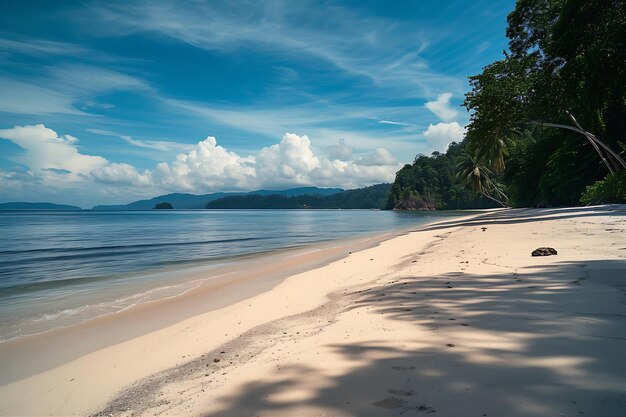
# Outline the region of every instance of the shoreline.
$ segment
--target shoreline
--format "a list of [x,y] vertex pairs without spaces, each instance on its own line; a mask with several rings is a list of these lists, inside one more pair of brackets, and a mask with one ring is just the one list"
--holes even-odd
[[[425,387],[413,386],[419,380],[434,378],[433,372],[452,375],[461,372],[454,380],[481,380],[481,374],[464,373],[456,368],[460,358],[473,359],[458,369],[473,367],[495,354],[487,346],[499,346],[502,351],[542,330],[526,327],[526,321],[510,321],[508,306],[515,305],[515,297],[477,322],[475,303],[485,301],[481,315],[489,311],[491,303],[510,296],[537,299],[517,305],[515,314],[535,315],[537,307],[557,297],[561,309],[574,299],[583,313],[591,307],[583,292],[590,288],[603,294],[604,304],[595,308],[617,308],[624,290],[606,286],[606,280],[623,270],[626,248],[618,246],[626,228],[624,207],[500,211],[442,220],[351,253],[348,256],[290,273],[268,289],[211,311],[201,312],[165,327],[86,353],[74,360],[0,386],[0,415],[85,414],[100,411],[102,415],[127,414],[131,409],[139,414],[189,415],[396,415],[424,403],[424,407],[436,407],[438,416],[453,406],[442,401],[442,395]],[[547,258],[530,258],[526,247],[535,240],[554,241],[560,256]],[[579,362],[555,358],[543,364],[543,368],[577,368]],[[355,374],[360,367],[376,369],[383,363],[376,385],[371,383],[371,376]],[[431,355],[438,367],[417,365],[416,358]],[[552,309],[537,316],[554,323],[570,320],[565,316],[550,319]],[[621,392],[610,379],[603,382],[607,395]],[[573,237],[589,239],[589,246],[579,249]],[[596,279],[592,271],[602,267],[608,278]],[[112,328],[101,336],[111,340],[120,335]],[[375,391],[389,382],[386,399]],[[456,317],[437,322],[437,313]],[[400,386],[389,381],[402,376]],[[506,415],[536,415],[511,411]],[[578,277],[579,284],[569,284],[571,277]],[[387,366],[384,358],[398,356]],[[40,349],[58,354],[49,345]],[[333,392],[323,390],[332,381]],[[350,394],[353,385],[363,391]],[[446,388],[447,382],[439,380],[439,388]],[[563,264],[564,271],[549,269]],[[604,226],[607,217],[615,226]],[[453,339],[452,348],[442,342]],[[459,405],[468,408],[467,397]],[[342,402],[339,393],[351,398]],[[451,357],[457,365],[445,364]],[[626,329],[613,328],[618,335]],[[486,323],[498,323],[491,329]]]
[[[377,246],[381,242],[408,233],[408,227],[389,232],[321,242],[297,248],[286,248],[261,255],[257,254],[237,260],[224,266],[203,271],[202,266],[181,272],[179,276],[185,276],[184,284],[196,284],[181,293],[137,303],[118,311],[91,318],[81,322],[9,339],[0,343],[0,357],[10,357],[13,361],[1,365],[3,370],[0,376],[0,386],[61,365],[90,352],[111,346],[175,324],[191,317],[229,306],[268,291],[290,276],[304,271],[319,268],[344,258],[350,253]],[[68,346],[67,339],[80,339],[88,341]],[[58,353],[55,358],[45,355],[51,350]],[[159,320],[151,319],[156,315],[160,316]],[[106,337],[99,336],[103,331]]]
[[[302,239],[287,240],[278,244],[270,242],[269,246],[250,247],[247,243],[242,250],[225,249],[223,253],[211,254],[207,258],[199,259],[192,257],[188,260],[168,261],[167,253],[162,254],[162,262],[152,265],[148,263],[146,269],[125,271],[120,269],[108,273],[113,279],[107,277],[107,273],[92,276],[88,274],[86,291],[77,286],[77,299],[68,289],[66,294],[58,292],[47,300],[46,289],[37,288],[43,292],[40,305],[34,303],[30,309],[28,295],[12,307],[11,293],[7,304],[3,304],[3,311],[6,315],[1,323],[7,325],[2,330],[0,344],[43,333],[60,328],[70,327],[102,317],[109,316],[147,302],[180,296],[196,287],[206,280],[221,275],[229,274],[259,263],[279,262],[282,258],[312,250],[324,249],[336,245],[346,246],[358,241],[390,233],[396,234],[412,227],[405,221],[403,225],[375,230],[366,227],[362,230],[354,229],[347,233],[343,229],[339,235],[331,233],[315,233]],[[458,216],[463,214],[455,213],[446,213],[432,218],[417,218],[418,223],[436,221],[449,215]],[[46,274],[44,269],[34,261],[31,268],[36,276]],[[119,262],[129,262],[128,257],[133,255],[124,255]],[[47,280],[40,284],[55,284],[55,280]],[[107,246],[95,246],[89,249],[106,249]],[[128,283],[118,286],[117,280]],[[70,252],[76,248],[62,248]],[[135,255],[133,259],[141,259],[141,255]],[[69,270],[77,265],[69,264]],[[317,239],[308,241],[312,236]],[[97,282],[92,284],[89,280]]]

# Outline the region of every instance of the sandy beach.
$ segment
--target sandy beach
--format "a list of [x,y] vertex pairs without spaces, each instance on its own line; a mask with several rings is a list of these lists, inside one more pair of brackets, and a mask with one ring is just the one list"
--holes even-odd
[[[189,294],[118,318],[91,322],[79,328],[1,345],[0,415],[84,415],[295,416],[385,416],[408,415],[465,416],[626,416],[626,303],[626,206],[603,206],[582,208],[499,210],[442,221],[396,237],[327,257],[327,263],[311,258],[308,270],[290,270],[288,264],[245,279],[239,287],[217,285],[204,293]],[[547,245],[559,251],[557,256],[531,257],[531,250]]]

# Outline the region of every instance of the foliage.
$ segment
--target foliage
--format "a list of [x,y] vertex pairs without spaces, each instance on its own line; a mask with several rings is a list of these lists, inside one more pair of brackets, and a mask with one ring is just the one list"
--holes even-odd
[[390,184],[379,184],[359,189],[348,190],[329,195],[311,194],[292,196],[274,194],[270,195],[245,195],[229,196],[208,202],[206,206],[207,209],[328,209],[379,209],[384,208],[391,186]]
[[464,105],[472,113],[467,135],[467,147],[481,173],[491,172],[489,178],[501,177],[514,205],[528,206],[540,204],[576,204],[585,187],[606,175],[608,171],[586,139],[578,133],[552,128],[539,128],[531,122],[571,124],[567,112],[574,114],[583,127],[614,149],[619,150],[626,131],[626,52],[626,0],[518,0],[515,10],[508,17],[509,53],[504,52],[504,58],[485,67],[482,73],[470,78],[471,91],[467,93]]
[[413,164],[408,164],[398,171],[386,205],[386,209],[450,209],[479,208],[492,207],[493,204],[469,190],[460,178],[456,178],[457,166],[468,157],[465,144],[450,143],[446,153],[434,152],[431,156],[417,155]]
[[605,179],[598,181],[587,187],[580,200],[584,205],[610,203],[626,203],[626,171],[621,171],[608,175]]
[[159,202],[161,203],[157,203],[154,207],[154,209],[173,209],[173,207],[170,203],[166,202]]

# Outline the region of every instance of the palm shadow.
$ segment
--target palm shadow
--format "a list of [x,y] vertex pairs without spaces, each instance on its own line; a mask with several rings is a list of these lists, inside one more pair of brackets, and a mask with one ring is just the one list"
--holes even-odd
[[[234,395],[217,399],[221,409],[204,417],[243,415],[290,415],[290,410],[303,405],[324,415],[361,416],[410,415],[467,416],[540,416],[553,415],[626,416],[626,362],[622,360],[626,345],[626,326],[624,306],[624,294],[626,275],[626,260],[598,260],[581,262],[563,262],[547,266],[523,268],[514,273],[483,277],[462,272],[431,277],[409,276],[361,293],[350,309],[366,310],[371,314],[384,314],[387,319],[408,324],[416,329],[414,342],[406,347],[390,344],[388,340],[372,340],[366,343],[341,342],[324,347],[361,365],[337,376],[330,376],[311,366],[292,364],[263,379],[243,385]],[[300,389],[309,393],[303,397],[291,395]]]
[[510,209],[500,210],[478,215],[469,219],[458,219],[438,222],[434,224],[415,230],[429,231],[440,230],[462,226],[486,226],[500,224],[516,224],[543,221],[570,219],[585,217],[592,217],[612,215],[617,215],[624,216],[626,213],[626,205],[616,205],[612,205],[581,207],[553,208],[545,209]]

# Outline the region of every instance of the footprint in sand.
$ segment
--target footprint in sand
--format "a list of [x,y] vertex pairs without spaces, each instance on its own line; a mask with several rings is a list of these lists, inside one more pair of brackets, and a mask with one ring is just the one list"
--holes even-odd
[[382,408],[393,409],[402,407],[406,402],[405,400],[398,398],[394,397],[390,397],[383,400],[373,403],[373,405]]
[[412,370],[417,368],[414,366],[392,366],[391,369],[396,370],[402,370],[400,371],[407,370]]
[[402,396],[411,396],[413,395],[413,391],[407,391],[392,389],[388,389],[387,392],[391,394]]

